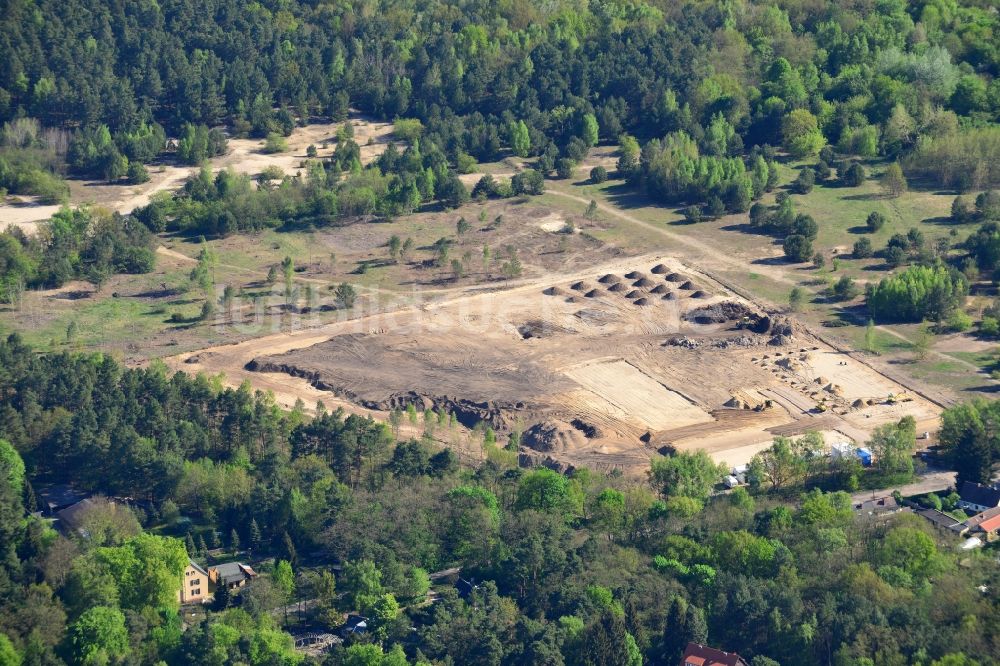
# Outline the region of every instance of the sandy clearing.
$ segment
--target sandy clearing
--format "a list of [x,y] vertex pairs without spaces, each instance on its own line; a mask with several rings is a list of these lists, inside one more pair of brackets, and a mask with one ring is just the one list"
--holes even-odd
[[832,384],[841,388],[845,399],[852,402],[857,399],[884,398],[893,393],[899,393],[900,389],[897,385],[846,355],[833,351],[814,351],[805,354],[806,360],[802,361],[802,375],[808,381],[822,380],[822,385],[816,384],[819,389]]
[[597,410],[604,408],[604,403],[609,403],[625,415],[625,419],[634,420],[647,427],[658,430],[670,427],[679,427],[713,420],[709,414],[674,390],[669,389],[632,364],[620,359],[611,361],[591,363],[566,370],[564,374],[576,381],[600,398],[601,402],[594,405]]
[[[303,163],[307,160],[306,150],[309,145],[317,147],[317,158],[329,157],[335,150],[334,138],[342,122],[313,124],[295,128],[287,140],[288,150],[278,154],[263,154],[264,140],[230,138],[226,154],[209,160],[208,164],[213,171],[231,168],[240,173],[255,175],[274,165],[290,176],[301,171]],[[150,181],[137,185],[110,185],[102,181],[70,180],[70,205],[74,207],[88,203],[106,207],[124,215],[139,207],[148,205],[156,193],[178,189],[187,178],[197,173],[199,167],[173,164],[149,165]],[[366,165],[378,158],[393,139],[393,123],[379,122],[354,114],[348,121],[354,128],[354,141],[359,144],[362,163]],[[43,205],[29,197],[20,197],[21,203],[0,204],[0,231],[10,225],[17,226],[28,234],[37,234],[38,224],[49,219],[60,209],[60,205]]]

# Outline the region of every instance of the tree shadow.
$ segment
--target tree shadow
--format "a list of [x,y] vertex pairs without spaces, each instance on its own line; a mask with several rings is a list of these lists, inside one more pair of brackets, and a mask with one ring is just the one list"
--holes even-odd
[[889,198],[884,195],[875,193],[865,193],[863,194],[858,194],[843,196],[842,199],[846,201],[875,201]]
[[848,233],[859,235],[861,235],[869,233],[869,228],[865,225],[856,225],[847,229]]

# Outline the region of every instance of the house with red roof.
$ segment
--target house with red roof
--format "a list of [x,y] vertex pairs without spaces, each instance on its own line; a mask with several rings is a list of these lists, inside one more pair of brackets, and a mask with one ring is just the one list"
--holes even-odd
[[748,666],[747,662],[737,654],[727,652],[696,643],[689,642],[683,654],[680,666]]
[[1000,507],[994,507],[969,518],[965,523],[970,534],[984,537],[986,541],[993,541],[1000,537]]

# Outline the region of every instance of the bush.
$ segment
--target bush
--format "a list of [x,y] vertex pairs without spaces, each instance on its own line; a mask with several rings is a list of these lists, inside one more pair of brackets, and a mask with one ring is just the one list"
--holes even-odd
[[845,275],[835,282],[831,289],[831,294],[834,300],[841,301],[853,300],[860,292],[853,279]]
[[567,158],[560,158],[556,164],[556,169],[557,177],[561,179],[568,179],[573,176],[574,166],[573,161]]
[[979,331],[982,336],[994,338],[1000,336],[1000,319],[988,315],[984,316],[980,324]]
[[590,180],[594,183],[598,184],[606,182],[608,178],[608,174],[606,169],[602,166],[597,166],[592,168],[590,172]]
[[703,216],[701,206],[693,205],[688,207],[683,210],[683,214],[687,222],[694,223],[702,222]]
[[712,218],[717,218],[725,214],[726,210],[725,205],[719,197],[714,195],[708,199],[707,212]]
[[841,180],[844,185],[850,187],[856,187],[862,185],[866,179],[866,174],[862,165],[858,163],[853,163],[849,166],[848,166],[841,176]]
[[811,241],[807,237],[797,234],[787,236],[783,244],[783,248],[786,258],[790,261],[797,263],[808,261],[812,257],[813,253]]
[[955,310],[947,319],[945,323],[945,329],[952,332],[965,332],[971,328],[973,322],[971,316],[961,310]]
[[805,195],[810,193],[815,185],[816,177],[816,173],[811,167],[804,167],[799,172],[798,176],[792,185],[793,190],[799,194]]
[[279,134],[274,132],[269,132],[265,140],[265,144],[262,151],[267,154],[271,154],[283,152],[288,150],[287,140]]
[[513,194],[518,195],[524,194],[533,195],[539,195],[544,193],[544,180],[542,174],[535,170],[531,169],[527,169],[513,176],[511,180],[511,186]]
[[871,241],[869,238],[862,238],[854,243],[852,256],[857,259],[867,258],[873,256],[873,249]]
[[129,165],[126,173],[128,182],[131,184],[139,184],[147,182],[151,179],[145,166],[139,162],[132,161]]
[[866,220],[866,225],[869,233],[876,233],[884,226],[887,220],[883,214],[873,211],[868,216]]

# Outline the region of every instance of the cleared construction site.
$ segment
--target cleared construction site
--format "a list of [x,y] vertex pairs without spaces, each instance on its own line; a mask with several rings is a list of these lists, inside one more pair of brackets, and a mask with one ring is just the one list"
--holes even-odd
[[936,420],[940,407],[887,378],[853,355],[831,347],[781,313],[767,312],[696,269],[668,256],[623,259],[584,274],[537,280],[509,289],[487,290],[393,312],[375,314],[292,333],[275,335],[174,357],[172,366],[223,373],[231,384],[245,380],[275,392],[280,403],[300,398],[384,417],[394,407],[452,411],[465,429],[484,421],[500,434],[521,431],[521,461],[561,468],[580,466],[638,474],[647,468],[650,456],[672,450],[702,449],[729,466],[742,465],[779,435],[792,436],[809,431],[822,431],[830,442],[862,442],[876,426],[911,414],[922,425]]

